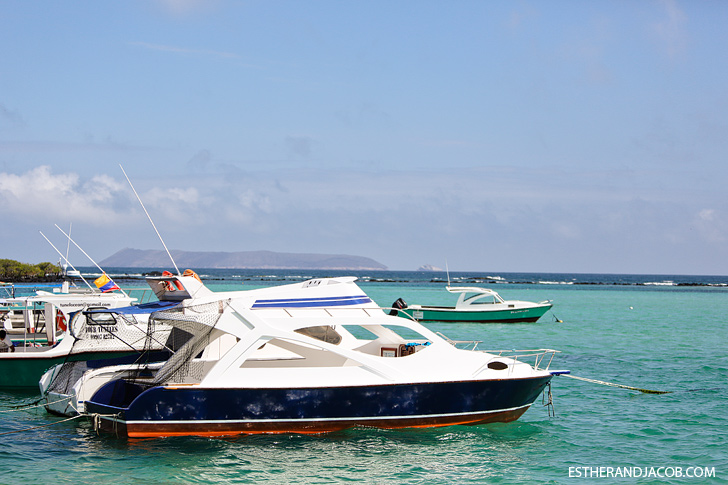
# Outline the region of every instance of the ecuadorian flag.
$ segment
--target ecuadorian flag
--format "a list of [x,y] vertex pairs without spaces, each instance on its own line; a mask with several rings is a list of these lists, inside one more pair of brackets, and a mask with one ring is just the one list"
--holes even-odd
[[120,289],[108,276],[104,273],[101,277],[97,278],[94,282],[97,287],[103,292],[108,292]]

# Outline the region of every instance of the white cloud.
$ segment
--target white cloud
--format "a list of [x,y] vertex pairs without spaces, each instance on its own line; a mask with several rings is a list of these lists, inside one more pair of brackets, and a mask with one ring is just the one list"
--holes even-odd
[[110,218],[109,206],[115,197],[117,197],[123,186],[107,176],[95,176],[83,182],[76,173],[53,174],[49,166],[41,166],[19,175],[0,172],[0,193],[6,213],[16,217],[33,218],[49,222],[75,220],[95,224],[107,224],[121,215],[116,213]]
[[[265,249],[280,251],[359,254],[374,258],[395,269],[415,267],[435,257],[450,257],[452,266],[471,269],[493,267],[492,254],[499,254],[499,261],[518,262],[495,270],[651,272],[675,272],[676,261],[688,268],[694,257],[676,259],[669,254],[692,255],[728,239],[728,224],[719,208],[694,202],[690,194],[665,200],[645,190],[608,184],[609,178],[594,179],[588,174],[571,174],[566,182],[562,173],[550,175],[547,171],[471,170],[451,169],[435,172],[362,172],[323,170],[287,170],[222,176],[213,172],[188,178],[144,179],[139,195],[171,249],[222,251]],[[38,229],[52,223],[73,223],[74,231],[88,231],[85,238],[98,246],[87,249],[95,255],[108,255],[124,247],[151,248],[157,244],[138,203],[123,178],[90,174],[88,178],[72,172],[55,173],[46,165],[21,174],[0,173],[0,199],[8,215],[5,222],[12,228],[29,221]],[[2,246],[17,243],[6,237]],[[645,261],[661,266],[650,270]]]

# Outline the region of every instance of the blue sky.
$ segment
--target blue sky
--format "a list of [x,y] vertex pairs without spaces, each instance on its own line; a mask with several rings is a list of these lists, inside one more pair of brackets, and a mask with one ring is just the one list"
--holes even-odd
[[[0,1],[0,190],[3,218],[0,257],[35,262],[59,259],[38,231],[65,249],[63,235],[53,226],[72,227],[72,237],[97,261],[123,248],[162,249],[118,165],[122,164],[170,248],[197,251],[266,250],[370,256],[394,270],[413,270],[426,263],[459,271],[703,274],[728,274],[728,71],[728,3],[716,1],[455,1],[263,1],[187,0],[103,2]],[[81,267],[90,263],[77,251],[70,260]]]

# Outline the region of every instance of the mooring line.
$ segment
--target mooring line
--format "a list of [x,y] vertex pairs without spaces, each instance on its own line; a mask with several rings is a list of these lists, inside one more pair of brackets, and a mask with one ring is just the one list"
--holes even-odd
[[22,405],[7,409],[0,410],[0,413],[16,411],[22,411],[35,408],[42,407],[64,401],[69,399],[65,397],[56,401],[48,402],[48,401],[40,403],[45,398],[42,398],[30,404],[26,405]]
[[576,376],[572,374],[562,374],[564,376],[588,382],[603,385],[626,389],[638,391],[643,393],[654,394],[664,394],[671,393],[674,391],[666,391],[652,390],[640,388],[629,386],[613,383],[592,379]]
[[43,399],[41,398],[29,404],[25,404],[9,407],[11,408],[4,409],[0,409],[0,413],[10,412],[15,411],[20,411],[25,409],[29,409],[35,407],[39,407],[38,404]]
[[5,435],[13,434],[38,429],[51,426],[57,424],[77,419],[86,416],[84,415],[78,415],[73,417],[72,417],[58,421],[42,425],[31,427],[21,429],[7,432],[0,433],[0,436]]

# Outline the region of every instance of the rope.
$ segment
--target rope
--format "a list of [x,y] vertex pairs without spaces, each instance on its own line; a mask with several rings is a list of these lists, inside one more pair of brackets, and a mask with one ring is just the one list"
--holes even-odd
[[5,435],[29,431],[42,428],[69,421],[77,419],[86,416],[84,415],[80,415],[72,417],[46,424],[32,427],[25,428],[13,431],[6,432],[0,433],[0,436]]
[[43,398],[40,399],[26,406],[18,406],[11,409],[0,410],[0,413],[7,412],[18,411],[22,411],[35,408],[42,407],[60,402],[65,401],[69,399],[68,397],[64,397],[55,401],[47,401],[43,403],[38,404]]
[[[93,429],[98,435],[101,428],[101,418],[119,418],[119,414],[106,414],[94,413],[92,414],[85,414],[82,416],[89,417],[92,421]],[[113,430],[114,434],[118,437],[118,421],[115,419],[113,422]]]
[[35,406],[43,399],[41,398],[29,404],[25,405],[12,406],[12,407],[8,409],[4,409],[0,410],[0,413],[16,411],[33,408],[34,407],[41,407],[39,406]]
[[[118,414],[101,414],[97,413],[91,414],[83,413],[75,416],[50,423],[21,429],[7,432],[0,433],[0,436],[18,433],[47,427],[81,418],[91,418],[94,429],[98,434],[100,427],[102,417],[118,417]],[[114,429],[118,423],[114,422]]]
[[640,388],[618,384],[597,380],[586,378],[581,377],[570,374],[562,374],[564,376],[592,383],[609,386],[626,389],[638,391],[643,393],[654,394],[663,394],[672,393],[672,391],[666,391],[652,390]]

